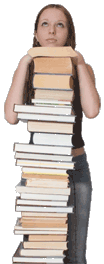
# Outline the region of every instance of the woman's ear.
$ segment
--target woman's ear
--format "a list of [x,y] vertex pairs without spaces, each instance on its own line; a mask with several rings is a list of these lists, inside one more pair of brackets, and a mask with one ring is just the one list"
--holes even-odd
[[37,41],[38,41],[37,34],[36,30],[34,34],[34,35]]

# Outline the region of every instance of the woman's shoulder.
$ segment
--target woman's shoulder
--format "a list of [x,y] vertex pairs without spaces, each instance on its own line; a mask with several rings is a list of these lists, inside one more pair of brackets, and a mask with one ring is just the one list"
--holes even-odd
[[90,75],[91,76],[94,83],[95,85],[95,76],[92,66],[90,64],[86,64],[87,69]]

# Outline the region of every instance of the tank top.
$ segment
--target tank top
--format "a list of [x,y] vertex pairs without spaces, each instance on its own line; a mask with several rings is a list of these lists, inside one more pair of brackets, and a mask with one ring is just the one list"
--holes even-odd
[[73,128],[73,135],[72,139],[73,149],[80,148],[84,146],[85,144],[82,137],[82,120],[83,116],[81,104],[80,99],[80,90],[78,77],[77,68],[75,65],[75,70],[74,87],[74,96],[72,104],[72,108],[73,112],[76,116],[75,121]]

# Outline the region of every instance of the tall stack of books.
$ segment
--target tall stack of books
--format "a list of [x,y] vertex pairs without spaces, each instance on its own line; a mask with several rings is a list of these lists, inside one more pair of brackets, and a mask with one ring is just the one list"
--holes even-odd
[[69,177],[67,170],[74,169],[74,162],[72,162],[72,146],[73,127],[75,120],[75,116],[72,110],[72,102],[74,94],[73,86],[74,68],[71,58],[76,56],[75,51],[70,47],[44,48],[40,47],[31,49],[27,52],[33,57],[34,63],[34,70],[33,83],[35,99],[32,99],[32,105],[14,105],[14,111],[18,113],[18,119],[27,121],[27,128],[30,133],[31,131],[31,140],[29,144],[25,144],[15,143],[14,146],[16,165],[22,166],[22,175],[20,183],[16,186],[16,190],[20,195],[16,199],[16,211],[21,213],[21,218],[18,218],[14,229],[14,233],[24,235],[24,240],[19,245],[13,257],[13,263],[63,263],[64,254],[64,250],[67,250],[68,214],[73,212],[73,206],[68,204],[70,198],[71,190],[69,186]]

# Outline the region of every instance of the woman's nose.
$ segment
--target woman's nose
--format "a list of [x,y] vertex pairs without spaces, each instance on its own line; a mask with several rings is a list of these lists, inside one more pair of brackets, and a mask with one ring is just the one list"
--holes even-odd
[[56,33],[55,25],[50,25],[49,28],[49,33],[54,34]]

